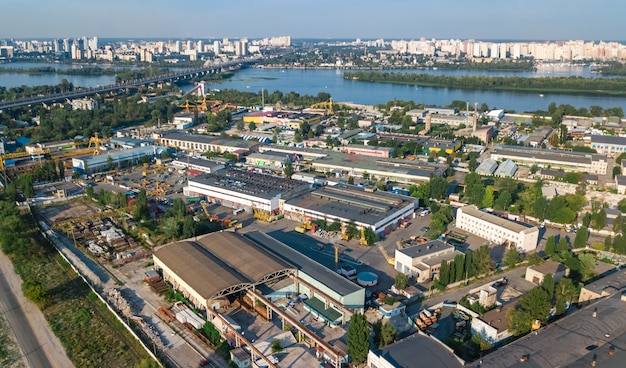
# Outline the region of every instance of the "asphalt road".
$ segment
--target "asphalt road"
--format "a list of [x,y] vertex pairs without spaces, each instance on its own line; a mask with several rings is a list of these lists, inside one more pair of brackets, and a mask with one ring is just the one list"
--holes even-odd
[[18,346],[24,355],[30,367],[52,368],[53,366],[36,336],[24,311],[36,307],[32,305],[27,305],[28,302],[20,303],[17,296],[15,295],[16,291],[11,287],[13,283],[9,283],[4,273],[12,272],[12,268],[1,267],[0,270],[0,306],[4,315],[16,338]]

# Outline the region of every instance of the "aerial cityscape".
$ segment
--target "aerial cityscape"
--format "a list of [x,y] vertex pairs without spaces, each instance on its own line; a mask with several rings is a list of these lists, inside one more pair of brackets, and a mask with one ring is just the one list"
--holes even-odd
[[56,0],[47,3],[0,1],[0,367],[335,367],[401,368],[623,367],[626,356],[626,90],[624,5],[606,1],[589,4],[576,0],[493,5],[490,1],[447,0],[439,3],[351,1],[296,4],[283,0],[224,2],[75,2]]

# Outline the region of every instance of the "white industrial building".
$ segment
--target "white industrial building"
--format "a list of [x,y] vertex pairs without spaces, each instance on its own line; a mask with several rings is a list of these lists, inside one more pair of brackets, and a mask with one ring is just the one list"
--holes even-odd
[[622,153],[626,152],[626,137],[616,136],[595,135],[591,134],[591,148],[595,149],[599,154],[604,154],[608,156],[617,156]]
[[335,186],[327,186],[319,188],[312,192],[286,201],[283,206],[283,212],[286,218],[304,222],[308,222],[312,220],[324,220],[330,223],[337,221],[345,224],[353,220],[357,227],[371,228],[377,234],[387,234],[399,226],[401,222],[412,218],[418,202],[410,197],[402,196],[393,193],[367,190],[359,187],[339,184]]
[[519,165],[531,166],[536,165],[540,168],[562,169],[566,171],[585,172],[592,174],[606,175],[608,165],[606,155],[561,150],[547,149],[505,145],[497,145],[491,153],[491,158],[495,160],[500,161],[509,159]]
[[456,250],[454,246],[439,240],[435,240],[420,244],[395,250],[395,270],[414,278],[419,283],[430,280],[439,273],[441,263],[443,260],[448,261],[454,260],[455,256],[462,253]]
[[539,231],[537,227],[531,226],[508,220],[479,210],[475,205],[461,207],[457,210],[456,227],[475,235],[498,244],[504,244],[517,249],[522,252],[534,252],[537,246]]
[[236,209],[243,209],[250,213],[255,209],[276,214],[280,211],[280,200],[304,194],[310,190],[310,186],[306,183],[300,181],[255,173],[241,170],[226,169],[210,174],[204,174],[188,179],[188,185],[184,189],[184,194],[193,197],[206,197],[207,201]]
[[149,156],[151,157],[158,156],[167,149],[165,147],[157,146],[144,146],[140,147],[118,151],[102,151],[99,155],[82,158],[72,158],[72,164],[74,171],[82,173],[91,173],[105,170],[107,166],[111,163],[116,167],[121,166],[121,167],[134,166],[139,164],[139,160],[144,156]]

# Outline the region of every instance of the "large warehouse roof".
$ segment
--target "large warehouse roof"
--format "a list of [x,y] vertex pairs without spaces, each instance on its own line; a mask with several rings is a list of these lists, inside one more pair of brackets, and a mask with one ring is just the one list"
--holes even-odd
[[156,258],[205,299],[209,299],[229,294],[257,284],[291,273],[295,273],[295,267],[283,260],[265,251],[250,240],[235,233],[227,232],[207,234],[196,241],[187,240],[174,243],[157,250],[154,254]]

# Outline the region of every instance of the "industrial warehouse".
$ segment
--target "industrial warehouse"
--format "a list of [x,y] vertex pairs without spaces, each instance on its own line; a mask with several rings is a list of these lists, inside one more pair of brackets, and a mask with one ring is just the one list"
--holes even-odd
[[[187,298],[198,308],[206,312],[208,318],[229,321],[223,314],[235,300],[250,300],[251,305],[263,305],[267,320],[271,320],[273,314],[297,330],[299,335],[310,339],[336,366],[346,359],[346,354],[312,331],[301,321],[295,319],[273,300],[295,295],[303,304],[305,310],[331,327],[337,327],[348,321],[354,312],[363,312],[365,300],[365,289],[271,237],[258,231],[254,231],[245,235],[232,232],[211,233],[194,240],[190,239],[170,244],[156,250],[153,256],[155,269],[161,270],[164,279]],[[241,333],[236,338],[246,345],[252,346]]]
[[536,148],[517,146],[497,145],[491,155],[492,159],[497,161],[510,160],[518,164],[522,165],[544,167],[558,168],[570,171],[582,172],[586,172],[594,174],[605,175],[608,167],[606,155],[560,150]]
[[141,158],[145,156],[153,157],[154,156],[158,156],[167,149],[166,147],[149,145],[135,148],[118,151],[113,151],[109,153],[105,152],[97,155],[85,158],[72,158],[72,164],[74,171],[82,173],[90,173],[104,170],[107,166],[112,164],[115,167],[119,167],[136,166]]
[[388,234],[403,222],[413,216],[418,202],[408,197],[386,192],[382,192],[340,184],[336,186],[327,186],[319,188],[307,195],[288,200],[284,203],[283,212],[286,218],[306,223],[315,220],[338,221],[342,223],[353,221],[359,227],[369,228],[378,234]]
[[255,173],[247,171],[231,169],[224,169],[212,174],[206,174],[188,179],[188,185],[185,189],[185,195],[193,197],[206,197],[207,201],[236,209],[241,209],[251,213],[255,210],[259,210],[275,214],[280,211],[280,201],[306,193],[310,190],[310,185],[300,181]]

